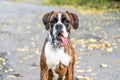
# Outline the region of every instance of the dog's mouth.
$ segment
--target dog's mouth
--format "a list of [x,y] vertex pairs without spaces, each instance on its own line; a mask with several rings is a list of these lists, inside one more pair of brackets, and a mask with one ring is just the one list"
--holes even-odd
[[68,38],[67,37],[63,37],[65,36],[61,33],[58,33],[56,37],[57,40],[63,43],[64,46],[67,46],[68,42]]

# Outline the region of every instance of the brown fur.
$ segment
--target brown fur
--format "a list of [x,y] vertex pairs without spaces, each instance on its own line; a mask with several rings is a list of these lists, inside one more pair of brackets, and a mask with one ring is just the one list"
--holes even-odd
[[[65,76],[65,80],[73,80],[74,69],[73,66],[74,68],[75,58],[75,53],[70,40],[69,38],[67,46],[64,46],[65,55],[66,54],[68,54],[71,58],[71,59],[68,66],[66,66],[60,62],[57,66],[56,65],[55,71],[59,76],[58,80],[62,80],[62,77]],[[41,73],[41,80],[52,80],[54,76],[53,73],[52,69],[48,69],[48,66],[46,62],[45,49],[46,44],[48,41],[48,39],[46,38],[42,49],[40,61]],[[67,11],[62,13],[64,15],[65,15],[70,22],[70,26],[71,24],[75,30],[76,29],[78,28],[78,19],[77,15],[74,14]],[[45,26],[46,30],[48,30],[52,31],[50,24],[50,20],[51,20],[53,16],[55,16],[58,12],[51,11],[53,12],[49,13],[48,13],[43,16],[43,22]]]
[[[65,80],[73,80],[73,76],[74,72],[73,66],[75,62],[75,53],[73,48],[70,42],[70,41],[69,39],[69,44],[65,47],[64,48],[64,52],[65,50],[66,54],[68,54],[72,57],[70,62],[69,65],[70,66],[66,66],[61,63],[60,63],[57,65],[55,70],[58,75],[59,75],[59,79],[57,80],[61,80],[61,77],[64,76],[65,76]],[[45,51],[43,50],[45,50],[45,46],[48,40],[46,39],[44,43],[44,45],[42,49],[41,57],[40,61],[41,73],[41,80],[52,80],[53,76],[54,76],[51,70],[48,70],[48,67],[46,63]]]

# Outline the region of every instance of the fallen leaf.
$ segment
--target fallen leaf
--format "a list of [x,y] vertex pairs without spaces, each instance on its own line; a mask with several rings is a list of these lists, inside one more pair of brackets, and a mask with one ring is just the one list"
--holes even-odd
[[109,47],[111,48],[107,48],[106,51],[109,52],[113,52],[113,48]]
[[101,62],[100,67],[104,68],[108,67],[108,65],[103,63],[102,64]]
[[3,68],[2,64],[1,66],[0,64],[0,70],[4,69]]
[[6,63],[6,59],[1,57],[0,58],[0,63],[1,61],[4,66]]
[[89,44],[88,47],[89,50],[97,49],[97,44]]
[[111,45],[110,42],[106,41],[105,42],[102,38],[101,40],[97,42],[97,41],[96,39],[96,43],[94,39],[89,39],[89,43],[91,40],[91,42],[88,46],[88,48],[89,50],[100,49],[102,50],[108,48],[108,51],[110,51],[108,47],[112,46]]
[[10,75],[7,77],[12,78],[18,78],[14,75]]
[[106,36],[108,34],[104,31],[102,31],[102,34]]
[[79,64],[79,61],[76,61],[75,64]]
[[120,59],[116,59],[115,62],[118,64],[120,64]]
[[107,44],[103,42],[98,44],[98,49],[102,49],[102,50],[106,48],[107,46]]
[[20,74],[13,74],[8,76],[10,78],[16,78],[20,76]]
[[25,48],[18,48],[15,50],[20,51],[28,51],[30,49],[27,47],[23,47]]
[[75,45],[79,44],[79,41],[74,38],[71,38],[72,43]]
[[103,42],[105,43],[107,47],[110,47],[111,46],[110,42],[106,41]]
[[4,64],[6,61],[6,59],[1,57],[0,58],[0,62],[1,60]]
[[38,67],[33,66],[29,68],[29,70],[33,70],[37,68]]
[[93,79],[88,77],[84,77],[84,79],[82,80],[93,80]]
[[92,42],[97,42],[97,40],[95,39],[90,39],[87,41]]
[[14,76],[18,77],[21,75],[19,73],[15,74],[12,75],[16,75]]
[[93,73],[90,75],[96,76],[98,74]]
[[42,28],[42,24],[38,23],[37,26],[38,28]]
[[81,59],[81,57],[76,57],[79,59]]
[[86,71],[81,69],[80,70],[76,70],[77,73],[82,73]]
[[37,47],[36,46],[34,42],[31,42],[31,44],[33,47]]
[[23,62],[23,60],[21,60],[17,63],[22,64]]
[[39,50],[35,50],[35,53],[38,54],[40,53]]
[[76,68],[80,68],[77,64],[75,67]]
[[8,52],[7,51],[7,55],[10,55],[12,53]]
[[78,50],[83,51],[82,47],[81,49]]
[[92,71],[91,67],[90,69],[86,70],[86,72],[92,72]]
[[81,79],[85,78],[83,77],[85,76],[76,76],[76,78]]
[[9,70],[4,70],[5,73],[11,72],[15,70],[12,69],[7,69]]

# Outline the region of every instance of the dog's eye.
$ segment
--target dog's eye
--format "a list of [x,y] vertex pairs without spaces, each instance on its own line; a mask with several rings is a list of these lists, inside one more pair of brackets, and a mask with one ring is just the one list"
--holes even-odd
[[53,26],[56,22],[57,24],[58,19],[57,21],[57,18],[53,18],[51,21],[51,23]]
[[62,19],[63,24],[68,25],[69,24],[69,20],[67,20],[64,16]]
[[64,20],[64,24],[65,23],[69,24],[69,21],[68,20]]
[[67,20],[65,20],[64,19],[63,24],[68,25],[69,25],[69,21]]

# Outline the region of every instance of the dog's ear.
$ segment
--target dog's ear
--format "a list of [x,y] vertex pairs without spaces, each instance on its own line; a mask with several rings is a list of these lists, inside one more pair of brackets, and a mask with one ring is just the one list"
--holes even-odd
[[51,15],[55,12],[53,11],[49,13],[47,13],[43,16],[42,20],[45,26],[45,29],[48,30],[49,30],[49,26],[51,26],[49,24]]
[[79,25],[79,20],[77,15],[73,13],[66,11],[66,13],[70,16],[71,22],[71,26],[72,24],[73,29],[77,29]]

